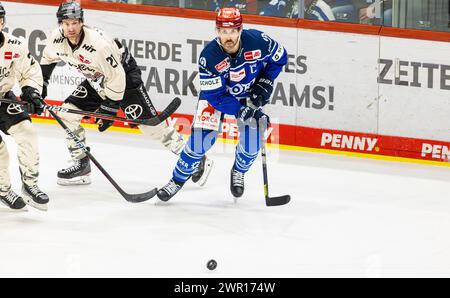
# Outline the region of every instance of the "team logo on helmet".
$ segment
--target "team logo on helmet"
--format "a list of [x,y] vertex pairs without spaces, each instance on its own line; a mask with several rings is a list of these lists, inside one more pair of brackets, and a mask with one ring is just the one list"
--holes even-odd
[[15,104],[10,104],[7,108],[7,113],[11,115],[16,115],[24,112],[21,105]]
[[124,111],[125,115],[126,113],[127,118],[133,119],[137,119],[142,115],[143,111],[143,107],[137,104],[133,104],[128,106],[127,106]]
[[242,23],[242,16],[238,8],[224,8],[220,9],[216,17],[216,27],[219,28],[236,28],[241,27]]

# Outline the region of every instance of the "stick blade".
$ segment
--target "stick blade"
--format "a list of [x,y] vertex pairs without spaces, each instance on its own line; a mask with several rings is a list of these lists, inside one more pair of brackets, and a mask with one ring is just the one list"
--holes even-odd
[[145,120],[145,124],[147,125],[154,126],[158,125],[169,117],[179,108],[181,104],[181,100],[179,97],[175,97],[170,103],[158,116]]
[[124,197],[128,202],[135,203],[140,203],[149,200],[154,197],[157,193],[157,188],[154,188],[154,189],[148,192],[140,194],[125,194]]
[[266,197],[266,206],[279,206],[284,205],[289,203],[291,199],[290,195],[284,195],[286,196],[272,197]]

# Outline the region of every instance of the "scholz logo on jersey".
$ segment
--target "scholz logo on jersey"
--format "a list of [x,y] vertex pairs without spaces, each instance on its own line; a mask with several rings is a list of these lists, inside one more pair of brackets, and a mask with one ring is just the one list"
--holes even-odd
[[260,50],[255,50],[253,51],[245,52],[244,55],[245,60],[254,60],[262,57],[260,56],[262,55]]
[[217,89],[221,87],[222,87],[222,82],[220,77],[215,77],[217,78],[205,79],[200,79],[200,89],[204,91],[213,90]]

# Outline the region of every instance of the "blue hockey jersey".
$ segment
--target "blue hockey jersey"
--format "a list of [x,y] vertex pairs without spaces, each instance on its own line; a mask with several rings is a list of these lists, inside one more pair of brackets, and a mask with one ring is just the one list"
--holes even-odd
[[200,99],[205,99],[216,109],[226,114],[233,115],[237,115],[242,105],[239,100],[249,96],[251,89],[257,78],[263,76],[272,80],[276,79],[282,70],[283,66],[287,63],[287,53],[283,46],[260,31],[252,29],[242,30],[241,39],[241,45],[237,54],[232,57],[224,51],[220,45],[218,38],[212,41],[205,47],[200,55],[199,62],[200,88]]

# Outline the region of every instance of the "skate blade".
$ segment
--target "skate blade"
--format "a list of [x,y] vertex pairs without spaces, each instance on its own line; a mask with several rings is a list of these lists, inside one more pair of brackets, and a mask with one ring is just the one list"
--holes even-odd
[[203,174],[200,178],[198,182],[196,183],[200,186],[203,187],[206,183],[208,179],[211,172],[212,168],[214,164],[214,161],[209,159],[207,159],[205,163],[205,170]]
[[82,185],[87,185],[91,184],[91,180],[89,175],[85,175],[87,176],[82,176],[69,179],[58,178],[57,183],[59,185],[63,186]]
[[33,201],[28,195],[24,194],[23,193],[24,197],[23,198],[25,203],[30,206],[41,211],[48,211],[48,205],[46,204],[39,204]]
[[48,205],[46,204],[40,204],[36,203],[32,200],[30,199],[28,199],[24,202],[28,205],[38,210],[46,212],[47,210],[48,212]]
[[27,206],[22,207],[24,208],[18,209],[13,209],[11,208],[7,205],[2,202],[0,203],[8,208],[0,208],[3,212],[3,210],[8,212],[17,213],[23,213],[28,212],[28,210]]

